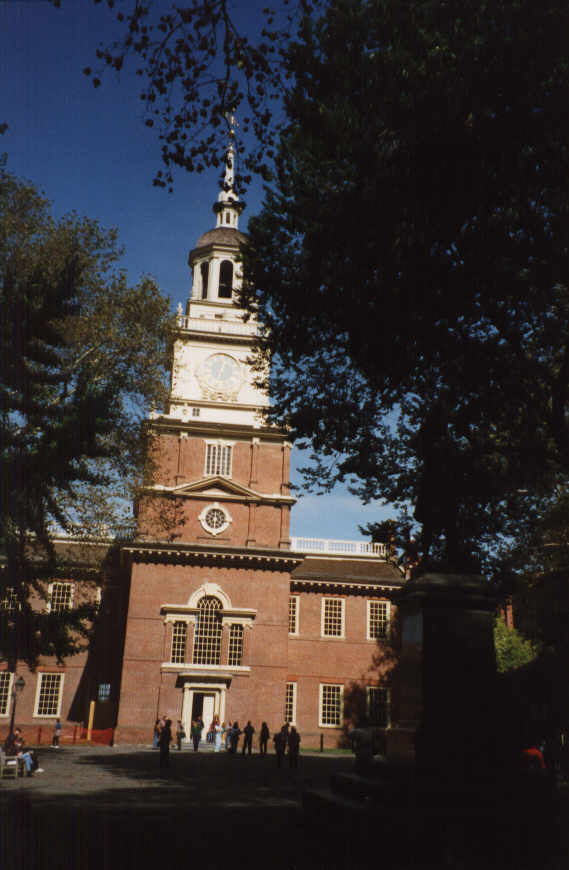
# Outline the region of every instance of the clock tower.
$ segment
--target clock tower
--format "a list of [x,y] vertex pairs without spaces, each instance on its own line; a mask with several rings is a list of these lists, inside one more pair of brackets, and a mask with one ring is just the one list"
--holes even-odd
[[237,225],[244,205],[234,190],[232,146],[228,149],[224,186],[213,207],[217,225],[202,235],[188,256],[192,277],[191,293],[185,311],[179,304],[173,344],[171,386],[166,414],[154,414],[150,425],[153,436],[153,483],[147,488],[139,514],[139,529],[144,537],[237,547],[288,549],[290,509],[295,500],[290,495],[290,446],[284,432],[266,424],[264,413],[269,403],[267,394],[257,383],[250,361],[259,326],[239,305],[238,294],[242,282],[240,250],[248,241]]

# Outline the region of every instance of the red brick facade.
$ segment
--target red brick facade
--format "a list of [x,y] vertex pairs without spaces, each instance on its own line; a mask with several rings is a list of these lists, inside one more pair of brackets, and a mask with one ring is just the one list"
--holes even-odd
[[[172,388],[168,410],[152,418],[151,481],[137,503],[138,533],[134,542],[120,547],[119,570],[100,569],[104,589],[100,618],[89,655],[68,661],[57,709],[63,720],[86,720],[95,708],[95,725],[114,719],[116,742],[150,743],[155,719],[162,714],[184,722],[188,733],[193,715],[201,712],[207,724],[215,712],[225,721],[252,721],[258,732],[264,720],[273,733],[287,717],[295,721],[305,745],[338,745],[347,726],[369,711],[384,725],[389,724],[390,673],[394,666],[391,595],[403,582],[398,568],[375,553],[319,556],[291,550],[290,513],[295,501],[290,494],[290,446],[285,432],[265,424],[262,413],[268,402],[248,365],[256,329],[216,280],[222,264],[230,260],[239,279],[239,246],[244,238],[237,230],[238,205],[230,190],[220,207],[230,224],[205,233],[190,257],[195,277],[186,316],[179,313],[174,345]],[[56,711],[39,718],[33,704],[35,676],[27,674],[28,686],[18,706],[18,720],[31,727],[54,720]],[[50,661],[46,666],[56,672],[60,666]]]

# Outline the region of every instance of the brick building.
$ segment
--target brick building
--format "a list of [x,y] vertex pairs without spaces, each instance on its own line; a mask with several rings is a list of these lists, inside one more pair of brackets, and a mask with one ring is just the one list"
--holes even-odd
[[[233,190],[232,169],[228,167],[225,187],[214,206],[217,226],[203,235],[189,255],[193,289],[185,311],[179,306],[173,348],[171,390],[167,409],[150,420],[154,475],[137,504],[138,535],[120,548],[117,570],[106,571],[111,598],[104,594],[98,646],[82,701],[78,701],[80,679],[54,678],[60,689],[46,705],[25,708],[32,725],[60,714],[65,719],[88,701],[97,701],[97,718],[114,719],[116,742],[149,742],[157,714],[183,720],[188,733],[192,718],[202,714],[207,728],[215,713],[223,720],[269,724],[271,732],[286,719],[297,725],[305,745],[338,745],[346,722],[367,713],[378,726],[389,727],[391,696],[393,593],[403,583],[400,571],[387,559],[381,545],[290,538],[290,513],[295,501],[290,492],[290,451],[286,432],[267,425],[262,416],[268,401],[248,363],[259,326],[235,304],[241,278],[239,252],[246,237],[237,228],[242,205]],[[63,666],[63,672],[88,665],[71,660]],[[7,707],[0,693],[0,715],[8,716]],[[8,697],[10,675],[4,675],[4,697]],[[105,622],[114,619],[111,638]]]

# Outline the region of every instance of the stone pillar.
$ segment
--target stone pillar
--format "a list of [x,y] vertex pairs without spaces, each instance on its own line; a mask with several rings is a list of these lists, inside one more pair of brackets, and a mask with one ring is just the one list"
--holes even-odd
[[176,485],[184,481],[184,446],[189,437],[187,433],[181,432],[178,437],[178,453],[176,477]]
[[402,647],[398,678],[401,687],[400,726],[415,727],[415,755],[418,770],[441,776],[475,777],[495,769],[497,748],[496,708],[496,666],[493,631],[496,599],[487,581],[478,576],[428,573],[408,582],[403,589],[400,604],[402,631]]
[[290,516],[290,505],[281,505],[280,530],[280,534],[279,549],[290,549],[291,542],[289,534]]
[[246,546],[251,546],[255,545],[256,541],[256,508],[257,506],[255,502],[249,502],[248,509],[249,507],[248,522],[248,530]]
[[282,471],[281,494],[286,495],[290,495],[290,467],[291,443],[286,441],[282,444]]
[[251,443],[251,462],[249,486],[255,486],[258,482],[258,467],[259,461],[260,439],[254,436]]

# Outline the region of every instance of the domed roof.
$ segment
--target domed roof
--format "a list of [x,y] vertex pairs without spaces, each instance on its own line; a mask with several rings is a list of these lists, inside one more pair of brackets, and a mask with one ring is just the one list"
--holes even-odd
[[218,227],[208,231],[199,238],[196,244],[196,249],[204,247],[213,244],[229,245],[237,247],[247,242],[247,236],[235,228],[227,227]]

